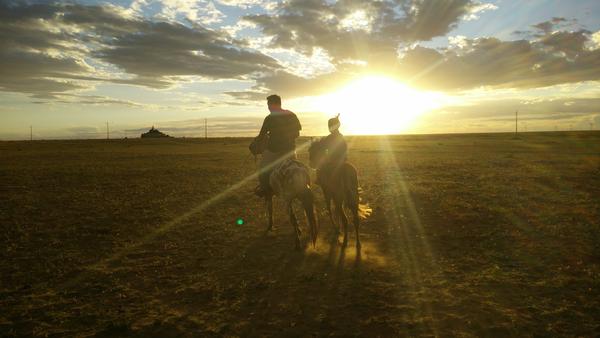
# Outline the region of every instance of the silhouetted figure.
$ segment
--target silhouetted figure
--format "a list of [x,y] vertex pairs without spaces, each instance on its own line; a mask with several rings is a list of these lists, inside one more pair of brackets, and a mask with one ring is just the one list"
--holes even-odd
[[296,158],[295,147],[295,141],[298,136],[301,129],[301,125],[296,115],[292,112],[281,108],[281,98],[277,95],[270,95],[267,99],[268,108],[271,113],[264,119],[263,124],[257,139],[262,140],[266,139],[266,145],[264,151],[262,151],[262,158],[260,163],[259,184],[255,192],[259,197],[264,197],[272,193],[270,188],[269,179],[270,174],[276,162],[281,162],[288,158]]
[[309,148],[309,156],[310,166],[317,170],[317,184],[322,187],[327,210],[331,221],[337,233],[339,228],[334,220],[331,205],[332,200],[335,207],[335,213],[340,221],[344,232],[343,246],[348,243],[348,219],[344,210],[346,208],[350,210],[356,233],[356,247],[360,249],[359,229],[360,219],[364,219],[370,215],[371,209],[367,204],[361,203],[357,169],[347,161],[347,145],[343,136],[339,131],[340,124],[339,115],[327,121],[330,132],[328,136],[316,142],[312,142]]
[[325,155],[323,159],[323,162],[320,167],[320,174],[317,178],[317,183],[319,183],[320,178],[319,176],[329,177],[338,173],[340,167],[347,159],[347,145],[343,136],[339,131],[340,124],[339,113],[336,117],[328,120],[328,128],[331,133],[320,141],[322,149],[325,151]]

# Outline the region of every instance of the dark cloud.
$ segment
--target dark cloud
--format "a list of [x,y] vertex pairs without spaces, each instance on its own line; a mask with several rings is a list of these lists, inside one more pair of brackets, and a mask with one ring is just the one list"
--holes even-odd
[[69,43],[73,37],[68,33],[50,29],[51,27],[49,20],[53,20],[57,13],[45,5],[17,6],[11,6],[3,1],[0,5],[0,90],[26,93],[38,98],[49,98],[58,93],[80,88],[80,85],[71,80],[73,77],[85,75],[90,69],[81,57],[76,54],[68,54],[51,53],[50,50],[75,50],[79,48]]
[[[277,61],[265,55],[242,48],[223,33],[214,31],[198,26],[187,26],[170,22],[155,22],[132,16],[115,6],[88,6],[76,4],[45,3],[29,5],[23,2],[5,2],[0,2],[0,90],[28,93],[36,97],[48,98],[84,86],[83,81],[104,81],[164,88],[175,82],[177,77],[193,75],[217,79],[246,77],[256,73],[279,68]],[[91,66],[99,62],[116,66],[130,76],[121,78]]]
[[532,27],[540,31],[544,34],[548,34],[552,32],[552,30],[559,27],[559,25],[569,22],[566,18],[560,17],[555,17],[550,20],[532,25]]
[[137,75],[143,78],[159,78],[167,76],[198,75],[213,78],[236,78],[263,70],[270,70],[279,67],[274,59],[261,54],[240,49],[223,40],[220,35],[212,31],[199,27],[192,29],[182,25],[162,22],[158,23],[145,24],[144,30],[136,30],[117,37],[105,48],[98,51],[96,55],[103,60],[119,66],[128,73]]

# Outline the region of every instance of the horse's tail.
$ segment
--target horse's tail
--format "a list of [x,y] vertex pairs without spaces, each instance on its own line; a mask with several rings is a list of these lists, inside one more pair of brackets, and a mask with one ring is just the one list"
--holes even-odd
[[345,199],[348,208],[354,212],[356,212],[361,219],[365,219],[370,216],[372,210],[367,203],[361,203],[361,199],[362,189],[359,187],[357,170],[351,164],[347,163],[343,166],[344,194]]
[[317,238],[318,230],[318,226],[315,209],[314,196],[312,191],[309,187],[305,187],[307,188],[301,193],[300,198],[302,202],[309,225],[309,231],[311,240],[315,247]]

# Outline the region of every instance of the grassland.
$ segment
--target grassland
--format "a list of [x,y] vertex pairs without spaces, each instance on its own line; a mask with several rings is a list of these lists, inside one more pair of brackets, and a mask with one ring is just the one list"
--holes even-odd
[[[0,142],[0,336],[129,336],[152,337],[217,336],[600,336],[600,132],[526,133],[515,139],[510,134],[350,137],[350,160],[358,167],[365,198],[375,210],[362,226],[363,251],[356,252],[352,235],[348,249],[342,249],[324,212],[319,190],[320,237],[316,248],[293,251],[292,229],[280,209],[276,214],[276,230],[267,234],[262,202],[251,194],[255,181],[244,179],[253,173],[254,161],[247,153],[248,139],[199,139]],[[299,152],[306,162],[306,151]]]

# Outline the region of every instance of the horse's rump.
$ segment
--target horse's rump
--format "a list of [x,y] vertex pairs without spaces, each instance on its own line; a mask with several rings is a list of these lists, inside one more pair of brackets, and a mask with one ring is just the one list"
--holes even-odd
[[340,167],[333,171],[324,173],[326,177],[321,177],[320,179],[325,186],[325,188],[331,196],[338,196],[343,199],[345,206],[351,210],[356,210],[360,218],[365,219],[371,214],[372,209],[366,204],[361,202],[361,194],[362,190],[359,186],[357,169],[349,162],[344,162]]
[[308,169],[302,162],[294,159],[286,159],[272,171],[270,178],[270,183],[275,194],[281,197],[289,204],[291,213],[292,213],[291,204],[294,199],[298,199],[302,202],[309,224],[309,233],[314,246],[316,243],[318,228],[318,224],[316,218],[314,207],[314,197],[310,187],[310,177]]
[[304,192],[305,190],[310,188],[310,177],[308,173],[308,168],[300,161],[293,159],[285,159],[282,163],[275,167],[270,177],[270,182],[273,189],[277,195],[281,195],[285,198],[287,197],[292,198]]

